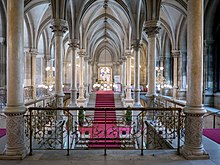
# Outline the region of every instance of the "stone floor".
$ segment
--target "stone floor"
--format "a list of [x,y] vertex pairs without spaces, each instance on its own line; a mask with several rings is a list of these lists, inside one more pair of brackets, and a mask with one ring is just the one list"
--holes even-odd
[[[33,156],[26,156],[26,158],[22,160],[0,160],[0,165],[44,165],[68,165],[72,164],[77,165],[220,165],[220,145],[205,137],[203,137],[203,141],[204,147],[209,154],[210,159],[206,160],[186,160],[181,156],[177,155],[175,150],[148,150],[144,151],[144,155],[142,156],[140,155],[140,151],[136,150],[135,151],[131,150],[107,150],[107,156],[104,156],[104,150],[70,150],[70,156],[66,156],[66,151],[50,151],[52,150],[44,151],[33,151]],[[3,153],[4,148],[6,141],[6,137],[2,137],[4,138],[0,138],[0,153]],[[120,103],[118,102],[120,98],[117,95],[115,98],[116,102],[116,106],[118,107]],[[95,98],[91,97],[90,101],[89,106],[93,106]]]
[[[148,150],[144,151],[144,155],[142,156],[140,155],[140,151],[134,150],[136,151],[128,150],[107,150],[107,156],[104,156],[104,150],[74,150],[70,151],[70,156],[66,156],[66,151],[33,151],[33,156],[28,156],[22,160],[0,160],[0,165],[37,165],[41,164],[46,165],[68,165],[72,164],[77,165],[220,165],[220,146],[214,142],[204,137],[204,146],[211,158],[207,160],[187,160],[182,157],[177,155],[175,150]],[[0,144],[2,150],[3,144],[1,139]]]

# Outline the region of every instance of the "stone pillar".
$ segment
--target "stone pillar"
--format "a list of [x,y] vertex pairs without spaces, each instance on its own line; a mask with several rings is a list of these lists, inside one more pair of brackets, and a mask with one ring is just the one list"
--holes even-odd
[[188,0],[188,20],[187,29],[189,29],[187,35],[187,41],[188,45],[187,50],[188,58],[187,63],[188,61],[188,82],[187,101],[186,105],[184,109],[184,112],[186,116],[185,123],[185,142],[182,148],[181,152],[185,158],[190,159],[204,159],[209,157],[203,147],[202,140],[203,120],[203,116],[206,112],[202,104],[202,91],[203,83],[202,85],[203,71],[203,0]]
[[123,79],[122,80],[122,98],[126,98],[125,91],[126,93],[126,80],[127,82],[126,77],[126,69],[127,71],[126,66],[126,58],[124,55],[122,58],[122,64],[123,62],[122,67],[123,65],[122,73],[123,77],[122,75]]
[[7,0],[7,33],[8,37],[7,44],[8,45],[7,50],[7,105],[4,111],[6,118],[6,122],[7,136],[5,149],[4,154],[1,158],[8,159],[23,159],[26,155],[25,141],[24,116],[23,116],[26,111],[26,107],[24,106],[23,87],[24,80],[23,75],[24,75],[23,62],[24,55],[23,46],[24,48],[23,41],[23,36],[24,36],[23,32],[24,10],[24,0]]
[[63,99],[64,95],[63,88],[63,75],[62,77],[63,71],[63,35],[67,29],[67,24],[65,20],[61,19],[54,19],[51,21],[52,27],[52,31],[54,32],[55,48],[55,87],[56,105],[58,107],[63,107]]
[[77,106],[76,102],[77,98],[77,71],[76,60],[77,52],[76,52],[78,48],[79,44],[79,43],[78,39],[74,39],[72,42],[71,40],[69,46],[70,46],[72,55],[71,58],[71,68],[72,66],[71,73],[71,99],[70,106]]
[[6,48],[5,39],[6,38],[0,37],[0,73],[1,77],[0,82],[0,87],[6,87],[6,78],[7,80],[6,75]]
[[89,68],[88,64],[89,58],[87,55],[85,58],[84,56],[85,66],[85,71],[84,69],[85,73],[84,71],[85,75],[84,73],[85,83],[84,82],[85,86],[85,95],[87,99],[89,99],[89,95],[88,86],[89,83],[88,82],[89,77],[88,79],[89,76],[88,71],[88,66]]
[[83,72],[84,68],[83,70],[84,63],[85,51],[84,49],[80,49],[79,53],[80,67],[79,83],[79,96],[77,100],[77,105],[80,106],[86,106],[86,99],[84,97],[84,84],[83,86],[84,80],[84,75],[83,77],[84,70]]
[[124,99],[125,103],[125,106],[133,106],[133,100],[131,96],[131,51],[129,50],[126,51],[127,61],[127,68],[126,66],[127,72],[127,79],[126,94],[126,98]]
[[213,48],[214,40],[210,39],[204,41],[204,55],[203,57],[204,61],[203,63],[204,65],[203,69],[204,67],[203,74],[204,72],[203,85],[203,95],[204,99],[203,101],[204,105],[214,106],[215,107],[219,107],[214,104],[215,102],[213,98],[213,76],[214,72],[213,61]]
[[135,72],[134,85],[135,89],[134,90],[134,105],[132,106],[137,107],[141,107],[140,98],[140,42],[141,41],[137,40],[132,44],[132,46],[134,53],[134,61],[135,59],[134,64],[135,70],[134,74]]
[[31,85],[33,89],[32,94],[32,98],[35,99],[36,99],[36,59],[37,53],[38,55],[37,49],[31,49],[30,48],[29,53],[31,57]]
[[148,106],[151,106],[152,102],[152,100],[156,94],[156,38],[159,31],[159,25],[158,21],[152,20],[145,22],[144,29],[146,32],[148,36],[148,91],[146,96],[149,98],[148,101]]
[[180,51],[178,50],[172,50],[173,64],[173,98],[176,99],[177,97],[178,82],[178,59],[180,56]]
[[93,92],[92,91],[93,85],[92,87],[93,82],[92,84],[93,75],[92,68],[93,68],[92,64],[93,64],[91,59],[90,58],[88,63],[89,65],[89,71],[88,75],[90,76],[88,81],[89,83],[89,93]]

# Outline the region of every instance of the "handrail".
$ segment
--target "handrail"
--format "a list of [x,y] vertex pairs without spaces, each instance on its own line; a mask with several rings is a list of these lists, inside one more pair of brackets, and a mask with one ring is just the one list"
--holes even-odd
[[29,106],[37,103],[43,101],[47,99],[51,99],[55,97],[52,95],[50,96],[46,96],[36,100],[32,100],[26,103],[25,102],[25,106]]
[[[138,141],[138,148],[141,152],[141,155],[143,155],[143,151],[147,147],[143,144],[150,145],[156,145],[150,141],[147,142],[145,137],[148,133],[150,137],[157,136],[160,138],[155,140],[162,140],[164,145],[168,139],[176,143],[173,143],[179,154],[180,146],[180,122],[183,120],[180,120],[180,114],[182,110],[181,108],[155,108],[139,107],[141,108],[131,107],[124,108],[122,107],[118,108],[106,107],[29,107],[26,115],[25,116],[29,124],[28,128],[30,133],[30,154],[32,154],[32,145],[34,142],[34,140],[32,144],[32,135],[36,135],[38,133],[32,131],[40,131],[45,134],[44,129],[40,130],[42,126],[46,126],[45,122],[50,121],[57,121],[50,119],[53,117],[53,113],[56,114],[60,114],[60,118],[65,122],[65,129],[63,133],[65,138],[64,142],[68,145],[63,148],[67,150],[67,155],[69,155],[69,151],[72,147],[72,143],[71,141],[75,140],[74,144],[83,145],[95,144],[97,143],[104,142],[104,152],[105,156],[107,147],[106,142],[112,139],[106,135],[108,134],[106,133],[119,134],[119,132],[109,132],[109,122],[117,124],[112,127],[115,131],[124,124],[124,115],[117,114],[116,121],[105,120],[109,117],[111,119],[111,115],[106,116],[106,112],[111,111],[120,111],[125,112],[126,110],[141,111],[141,120],[140,127],[141,129],[137,132],[133,131],[135,123],[133,121],[129,127],[132,130],[130,134],[126,134],[126,137],[121,135],[121,131],[120,136],[113,137],[113,141],[122,147],[128,147],[129,143],[133,142],[134,139]],[[90,111],[102,111],[104,113],[103,128],[105,131],[98,136],[100,133],[92,131],[96,129],[95,125],[96,121],[91,120],[95,116],[90,113]],[[78,110],[89,111],[89,115],[84,115],[90,120],[84,120],[84,122],[88,121],[88,126],[86,122],[82,127],[73,117],[73,113]],[[151,128],[151,133],[147,130],[145,125],[147,120],[153,122],[153,126],[152,124],[151,127],[155,127],[154,132]],[[85,133],[82,134],[81,130],[83,126],[87,127],[91,127],[90,134],[88,138]],[[167,132],[164,131],[162,135],[158,132],[160,128],[166,128]],[[161,125],[166,118],[168,121],[164,124],[166,125]],[[173,122],[176,123],[174,127],[170,127]],[[77,124],[77,127],[73,127],[72,123],[73,124]],[[77,130],[73,130],[70,128],[77,128]],[[167,115],[161,115],[165,113],[169,114]],[[52,135],[61,135],[56,133]],[[172,120],[172,123],[168,123],[168,122]],[[157,141],[158,145],[162,142],[158,142]],[[46,138],[42,136],[43,140]],[[63,115],[62,112],[66,112]],[[145,114],[144,112],[150,112]],[[52,130],[55,130],[54,126]],[[168,118],[169,116],[173,119]],[[43,121],[36,121],[41,120]]]
[[216,114],[220,113],[220,111],[216,111],[218,112],[213,112],[203,116],[204,118],[212,115],[216,115]]
[[157,98],[162,99],[169,102],[173,104],[175,104],[179,106],[183,107],[186,105],[184,103],[180,103],[179,101],[169,98],[159,95],[160,96],[155,96],[156,99],[159,99]]

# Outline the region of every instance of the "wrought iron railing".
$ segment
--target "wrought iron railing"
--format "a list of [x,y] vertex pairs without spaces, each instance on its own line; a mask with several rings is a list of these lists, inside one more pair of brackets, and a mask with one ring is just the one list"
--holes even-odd
[[33,86],[25,86],[24,89],[24,99],[27,100],[33,99]]
[[7,98],[7,91],[5,87],[0,87],[0,109],[2,109],[6,106]]
[[[143,150],[148,149],[176,148],[179,154],[180,144],[180,137],[182,121],[181,118],[181,108],[52,108],[30,107],[25,115],[26,127],[26,134],[30,141],[30,153],[31,155],[33,150],[41,149],[50,150],[66,150],[68,156],[70,150],[77,149],[104,149],[104,153],[106,154],[107,149],[117,148],[118,149],[137,149],[141,151],[141,155],[143,155]],[[103,121],[98,121],[96,116],[93,115],[98,111],[102,111],[104,116]],[[125,114],[125,112],[130,110],[134,113],[130,116],[131,120]],[[115,111],[116,115],[106,115],[108,111]]]
[[[216,127],[219,128],[219,123],[220,115],[220,111],[215,112],[207,113],[207,114],[203,116],[205,123],[206,121],[205,125],[208,125],[204,127],[207,128],[211,128],[215,129]],[[211,124],[212,122],[212,126],[210,126]],[[217,119],[218,123],[216,121]]]
[[[155,107],[164,108],[168,108],[172,107],[179,108],[181,109],[180,126],[180,141],[181,145],[184,143],[185,139],[185,115],[183,111],[184,106],[185,108],[185,103],[177,100],[171,99],[173,98],[169,98],[162,96],[155,96],[155,104],[154,102]],[[171,127],[176,127],[176,124],[173,123],[169,126],[172,126],[168,129],[170,130],[174,129]],[[166,119],[165,121],[167,121]]]

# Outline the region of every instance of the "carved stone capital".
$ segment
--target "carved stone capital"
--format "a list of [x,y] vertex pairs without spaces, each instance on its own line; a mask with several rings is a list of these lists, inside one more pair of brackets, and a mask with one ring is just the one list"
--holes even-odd
[[38,54],[38,50],[33,48],[30,48],[28,52],[31,56],[36,56]]
[[171,53],[173,58],[177,58],[181,57],[181,51],[179,50],[172,50]]
[[78,53],[79,57],[85,57],[86,56],[86,52],[85,49],[80,49],[80,51]]
[[52,32],[54,32],[56,36],[63,36],[63,32],[64,34],[66,32],[68,28],[67,27],[67,21],[62,19],[53,19],[52,18],[51,23],[52,27],[51,25]]
[[4,37],[0,37],[0,45],[1,45],[5,44],[5,40],[6,41]]
[[138,51],[141,47],[140,40],[133,40],[133,41],[132,45],[131,45],[134,51]]
[[144,30],[147,34],[149,38],[156,37],[156,35],[160,32],[158,31],[162,28],[160,28],[160,23],[156,20],[149,20],[148,22],[147,20],[144,24]]
[[126,60],[126,56],[122,56],[121,60],[122,58],[122,62],[125,62]]
[[126,50],[125,53],[126,57],[128,58],[132,56],[131,50]]
[[85,62],[89,62],[89,58],[90,60],[89,56],[85,56],[84,59]]
[[69,46],[74,49],[80,48],[79,47],[79,40],[77,39],[70,39],[69,42]]
[[162,61],[164,61],[165,56],[164,58],[164,56],[159,56],[159,60]]

